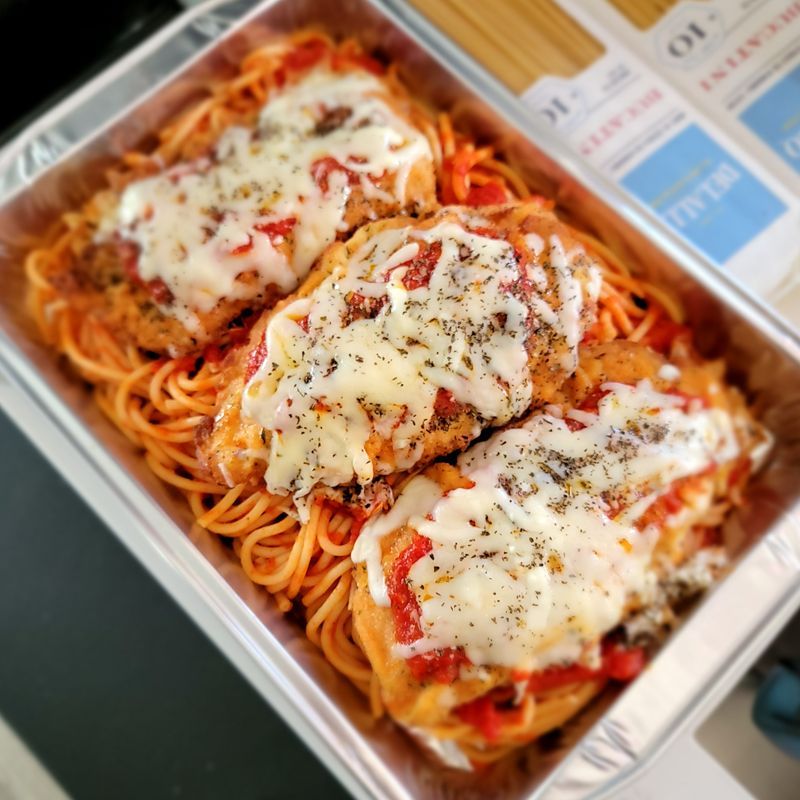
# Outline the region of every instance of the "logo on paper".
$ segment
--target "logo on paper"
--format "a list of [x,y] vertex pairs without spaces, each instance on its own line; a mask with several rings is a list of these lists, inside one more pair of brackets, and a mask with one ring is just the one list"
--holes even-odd
[[573,129],[585,119],[587,111],[586,97],[581,89],[569,80],[547,77],[538,82],[532,90],[528,93],[523,98],[536,114],[542,117],[551,127],[567,132]]
[[689,125],[623,178],[622,185],[653,210],[671,227],[719,265],[726,262],[787,211],[786,205],[737,160],[697,125]]
[[748,107],[740,116],[742,121],[796,172],[800,173],[800,66],[798,66]]
[[680,5],[657,25],[654,35],[656,53],[659,60],[669,66],[686,69],[692,68],[701,63],[717,49],[724,37],[724,22],[719,11],[705,3],[686,3]]

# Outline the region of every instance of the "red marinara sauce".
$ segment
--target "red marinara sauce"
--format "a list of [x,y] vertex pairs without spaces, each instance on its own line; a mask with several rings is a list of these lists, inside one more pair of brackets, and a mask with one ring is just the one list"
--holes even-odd
[[[606,644],[603,648],[602,662],[600,668],[594,669],[579,665],[570,665],[550,668],[530,674],[521,673],[513,677],[521,681],[527,680],[527,691],[534,695],[571,685],[589,681],[610,679],[619,682],[630,682],[644,669],[646,661],[644,650],[638,647],[625,648],[617,644]],[[497,741],[504,726],[513,724],[519,720],[520,709],[512,704],[516,694],[512,686],[499,687],[480,697],[455,709],[455,714],[463,721],[475,727],[488,742]]]
[[125,240],[119,240],[116,246],[119,259],[126,277],[133,283],[144,288],[155,301],[162,305],[169,305],[174,299],[172,292],[164,281],[160,277],[145,282],[141,277],[138,270],[139,252],[139,247],[133,242]]
[[349,184],[353,185],[359,182],[360,179],[358,173],[349,169],[343,164],[331,156],[325,156],[314,161],[311,166],[311,174],[315,182],[325,194],[329,191],[329,183],[330,175],[335,172],[340,172],[345,175]]
[[417,255],[410,259],[389,269],[383,278],[388,281],[391,273],[403,267],[405,271],[401,279],[403,286],[409,291],[428,286],[433,272],[441,256],[442,250],[442,244],[438,240],[430,243],[421,243]]
[[465,201],[466,205],[473,206],[493,205],[505,203],[508,199],[507,192],[503,186],[495,182],[489,182],[481,186],[474,185],[470,187]]
[[258,344],[250,353],[247,358],[245,374],[245,383],[249,382],[265,360],[267,356],[266,330],[262,335]]
[[[432,548],[432,542],[427,538],[415,533],[411,542],[395,561],[387,580],[387,586],[395,628],[396,640],[401,644],[410,644],[421,638],[420,611],[416,598],[407,581],[410,569],[416,562],[430,553]],[[415,679],[420,681],[429,680],[446,684],[452,683],[458,676],[460,664],[469,664],[469,660],[459,648],[447,648],[414,655],[406,661]]]
[[443,388],[439,388],[435,397],[434,406],[434,412],[437,416],[448,419],[456,416],[464,410],[465,406],[455,399],[454,395],[448,390]]
[[297,221],[295,217],[289,217],[281,220],[263,223],[256,223],[253,228],[259,232],[267,235],[272,242],[281,237],[286,237],[291,233]]

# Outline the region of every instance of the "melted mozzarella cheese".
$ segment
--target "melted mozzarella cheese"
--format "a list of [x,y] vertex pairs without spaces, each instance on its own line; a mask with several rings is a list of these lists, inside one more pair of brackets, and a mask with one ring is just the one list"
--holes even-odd
[[[602,280],[600,271],[592,266],[588,273],[585,291],[575,273],[574,266],[576,259],[585,253],[579,246],[568,254],[557,235],[552,235],[550,239],[549,256],[549,266],[555,276],[557,304],[553,309],[541,298],[532,297],[533,308],[540,320],[565,342],[566,348],[561,358],[561,366],[569,372],[573,372],[577,365],[578,347],[582,334],[581,316],[585,308],[585,297],[594,302],[599,296]],[[540,290],[547,286],[547,272],[542,266],[529,267],[529,277]],[[544,250],[544,241],[535,234],[526,234],[526,243],[537,256]]]
[[409,483],[390,510],[371,523],[369,535],[362,535],[357,539],[352,552],[354,562],[366,562],[370,594],[379,606],[389,607],[389,596],[381,565],[381,556],[380,539],[400,527],[413,517],[419,508],[429,504],[434,497],[441,497],[442,493],[437,484],[423,475],[419,475]]
[[[311,296],[295,301],[273,317],[266,331],[267,358],[245,389],[242,405],[244,415],[272,432],[266,477],[268,488],[274,492],[305,494],[318,482],[332,485],[373,480],[375,470],[365,447],[373,433],[392,442],[395,463],[377,466],[379,473],[410,468],[418,459],[439,388],[449,390],[457,401],[473,406],[483,418],[499,425],[524,412],[530,403],[531,388],[524,331],[529,308],[504,288],[518,274],[513,248],[508,242],[468,232],[458,223],[446,221],[424,231],[412,227],[384,230],[369,239],[344,267],[326,279]],[[426,286],[407,290],[402,279],[408,268],[402,265],[429,243],[441,243],[441,254]],[[348,298],[356,294],[384,303],[374,319],[356,319],[347,324]],[[296,321],[302,318],[308,329],[305,333]],[[476,422],[473,436],[481,430]]]
[[[734,458],[738,450],[732,419],[722,410],[682,409],[683,399],[654,391],[647,380],[636,385],[604,384],[609,393],[599,402],[598,413],[580,416],[586,427],[572,431],[563,419],[544,412],[531,418],[521,427],[500,432],[459,457],[459,469],[475,485],[445,494],[436,488],[422,501],[416,477],[404,490],[415,493],[412,515],[394,514],[392,531],[405,522],[432,541],[432,551],[413,565],[407,578],[419,604],[423,637],[412,645],[394,647],[400,658],[437,648],[463,647],[471,663],[535,671],[556,663],[591,663],[600,637],[619,623],[632,596],[646,603],[656,584],[650,565],[658,532],[652,528],[641,531],[634,526],[649,505],[677,479],[703,472],[708,466]],[[362,531],[353,552],[353,561],[366,561],[374,602],[388,606],[380,563],[380,539],[389,531],[381,518]],[[625,510],[611,520],[607,500],[618,501]]]
[[[382,82],[366,72],[339,74],[320,69],[272,97],[262,110],[256,131],[236,126],[224,132],[211,157],[180,165],[154,177],[128,185],[114,214],[104,221],[99,237],[120,236],[139,245],[138,273],[143,281],[163,280],[175,301],[161,309],[194,330],[197,324],[196,311],[209,312],[221,298],[249,299],[271,284],[285,293],[291,291],[342,227],[352,179],[339,168],[327,176],[327,192],[314,177],[314,163],[329,157],[344,165],[368,196],[406,204],[406,180],[415,161],[432,158],[427,139],[390,108]],[[280,249],[281,239],[257,228],[294,218],[294,248],[289,258]],[[336,110],[347,116],[339,126],[327,132],[317,127],[326,112]],[[395,176],[392,192],[379,191],[372,179],[387,173]],[[256,273],[258,281],[245,283],[236,279],[245,272]]]

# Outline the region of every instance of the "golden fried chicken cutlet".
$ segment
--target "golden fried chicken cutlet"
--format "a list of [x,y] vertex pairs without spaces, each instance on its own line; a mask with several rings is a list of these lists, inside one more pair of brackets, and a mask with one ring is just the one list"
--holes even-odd
[[464,448],[487,427],[501,425],[524,414],[533,402],[545,402],[575,370],[579,341],[593,321],[601,280],[596,262],[584,250],[569,227],[534,201],[481,208],[448,207],[420,223],[398,217],[364,226],[348,242],[332,246],[297,295],[255,324],[249,345],[228,365],[228,384],[214,421],[203,427],[199,442],[200,455],[216,479],[231,485],[263,479],[271,492],[301,496],[317,485],[369,484],[375,477],[423,465],[437,457]]

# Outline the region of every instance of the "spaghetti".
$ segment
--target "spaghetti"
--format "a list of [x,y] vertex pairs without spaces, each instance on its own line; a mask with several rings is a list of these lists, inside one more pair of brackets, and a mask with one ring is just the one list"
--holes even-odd
[[[441,0],[434,2],[412,1],[422,12],[449,34],[474,57],[518,95],[527,89],[537,80],[548,75],[571,79],[599,58],[605,52],[602,44],[562,9],[556,0],[538,0],[534,4],[523,0],[507,0],[491,3],[475,3],[468,0]],[[527,47],[526,43],[536,41],[536,48]]]
[[629,21],[639,29],[644,30],[649,29],[677,4],[678,0],[647,0],[647,2],[634,2],[630,0],[609,0],[610,4]]
[[[30,309],[46,341],[67,358],[75,373],[91,385],[94,398],[106,416],[142,452],[149,467],[158,477],[183,495],[199,525],[230,542],[248,578],[272,594],[280,611],[302,608],[308,638],[322,649],[329,662],[366,694],[376,715],[382,711],[380,685],[354,630],[350,599],[354,586],[352,549],[365,515],[319,496],[311,505],[306,522],[300,523],[289,498],[270,494],[265,488],[243,483],[230,487],[210,480],[198,457],[195,443],[199,427],[216,412],[223,387],[223,361],[247,336],[248,324],[196,354],[174,358],[155,355],[119,338],[90,307],[70,302],[50,277],[63,271],[91,235],[105,198],[102,192],[79,211],[67,212],[48,245],[29,253],[25,266],[30,285]],[[202,156],[232,124],[250,124],[272,91],[286,80],[287,63],[300,70],[310,67],[323,51],[333,58],[384,72],[352,39],[338,44],[317,33],[303,33],[283,42],[262,47],[245,58],[235,79],[210,87],[208,97],[160,132],[158,146],[151,152],[130,152],[109,176],[109,185],[116,193],[133,182],[155,175],[167,167]],[[666,355],[690,340],[680,307],[665,291],[634,276],[599,240],[578,232],[586,250],[594,256],[603,274],[596,321],[583,339],[586,344],[625,340],[645,344]],[[498,159],[491,146],[482,146],[454,130],[449,116],[415,109],[415,122],[429,143],[435,167],[439,202],[473,205],[494,204],[533,196],[521,177]],[[504,742],[513,741],[515,725],[529,736],[560,725],[599,691],[605,681],[597,680],[530,693],[505,724]],[[475,726],[467,721],[440,733],[459,742],[475,761],[492,760],[505,754],[512,746],[487,747]],[[409,478],[396,475],[388,479],[398,491]],[[394,68],[385,69],[387,81],[397,81]],[[552,202],[539,197],[540,204],[552,208]]]

